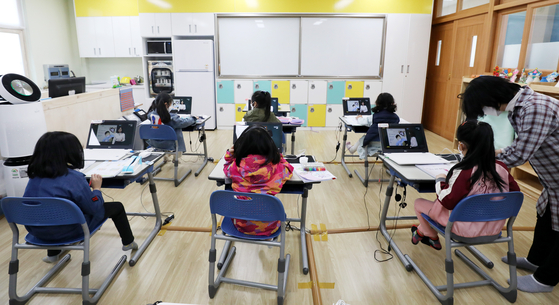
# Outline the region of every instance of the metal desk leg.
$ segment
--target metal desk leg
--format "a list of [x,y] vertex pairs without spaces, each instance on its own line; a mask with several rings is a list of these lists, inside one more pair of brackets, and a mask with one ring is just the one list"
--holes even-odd
[[351,179],[352,175],[345,162],[345,155],[347,139],[347,124],[346,126],[344,122],[344,133],[342,147],[341,161],[342,165]]
[[151,193],[155,212],[154,214],[140,213],[127,213],[127,215],[137,216],[150,216],[156,218],[155,226],[145,241],[141,244],[139,248],[129,262],[129,266],[134,266],[144,252],[161,229],[162,225],[161,214],[157,196],[155,183],[154,180],[153,175],[150,171],[148,174],[149,182],[150,193]]
[[291,135],[291,154],[294,155],[294,151],[295,137],[295,130],[294,130]]
[[203,139],[204,155],[204,159],[203,163],[195,173],[195,177],[197,177],[207,164],[208,162],[208,158],[207,149],[206,138],[205,127],[206,126],[202,125],[202,134],[204,141]]
[[300,232],[301,244],[301,256],[302,268],[304,275],[308,274],[309,270],[308,259],[307,254],[306,235],[305,237],[306,231],[306,215],[307,205],[308,189],[305,188],[302,195],[301,216],[301,228]]
[[383,235],[388,242],[390,247],[395,252],[407,271],[411,271],[413,268],[409,261],[406,259],[396,244],[392,239],[389,234],[386,227],[387,214],[394,188],[395,179],[395,175],[391,173],[391,177],[386,190],[386,195],[384,204],[381,215],[380,222],[380,230]]

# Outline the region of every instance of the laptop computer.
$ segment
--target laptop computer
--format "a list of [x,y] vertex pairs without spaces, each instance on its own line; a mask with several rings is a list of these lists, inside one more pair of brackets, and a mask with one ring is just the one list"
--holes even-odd
[[170,112],[175,112],[182,115],[187,115],[191,114],[192,106],[192,97],[184,97],[176,96],[174,97],[173,98],[173,108]]
[[357,126],[362,125],[358,122],[356,117],[359,115],[366,116],[371,116],[372,114],[370,102],[370,98],[366,97],[361,98],[345,98],[342,100],[343,108],[343,114],[346,121],[351,125]]
[[233,143],[237,142],[236,141],[247,128],[253,125],[259,125],[264,127],[268,132],[272,138],[277,148],[281,151],[283,139],[283,131],[281,123],[271,123],[251,122],[247,122],[246,125],[237,125],[239,124],[234,125],[233,139]]
[[86,149],[84,149],[84,160],[118,160],[134,149],[136,127],[137,121],[117,120],[105,120],[103,121],[93,121],[90,126]]
[[379,135],[381,142],[383,155],[389,159],[400,165],[435,164],[441,164],[451,162],[438,156],[428,152],[427,142],[422,124],[379,124]]

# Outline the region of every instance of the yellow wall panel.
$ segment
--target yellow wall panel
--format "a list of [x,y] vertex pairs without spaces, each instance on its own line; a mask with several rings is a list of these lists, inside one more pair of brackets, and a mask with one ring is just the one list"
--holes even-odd
[[290,81],[272,81],[272,97],[278,98],[279,103],[284,104],[289,104],[290,100]]
[[326,116],[326,104],[322,104],[318,105],[309,105],[308,108],[308,116],[307,118],[308,122],[307,126],[312,127],[323,127],[325,126]]
[[362,81],[346,81],[345,86],[345,97],[352,97],[350,98],[357,97],[363,97],[364,91],[364,82]]
[[235,122],[239,122],[242,121],[243,117],[247,113],[242,111],[246,105],[247,104],[235,104]]
[[120,0],[116,1],[112,0],[74,0],[75,7],[76,17],[89,17],[112,16],[138,16],[138,0]]
[[430,14],[433,6],[433,0],[280,0],[207,0],[203,1],[197,0],[137,0],[140,13],[200,12],[247,13],[324,13],[400,13]]
[[140,13],[186,13],[190,12],[199,13],[235,12],[235,0],[159,0],[155,1],[151,0],[137,0],[138,2]]

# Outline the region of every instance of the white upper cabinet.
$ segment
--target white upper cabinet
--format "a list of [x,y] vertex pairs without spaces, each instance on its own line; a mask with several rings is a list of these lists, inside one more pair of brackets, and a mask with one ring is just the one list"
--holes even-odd
[[139,16],[132,16],[128,18],[130,18],[131,36],[132,49],[133,53],[132,53],[134,57],[138,57],[142,55],[142,39],[140,29],[140,20]]
[[172,34],[175,36],[213,36],[215,33],[215,29],[214,14],[210,13],[171,13],[172,27]]
[[81,57],[115,57],[115,50],[112,17],[76,17],[76,24],[78,39],[79,49]]
[[171,17],[171,13],[139,13],[140,23],[140,31],[142,37],[170,37],[172,34]]

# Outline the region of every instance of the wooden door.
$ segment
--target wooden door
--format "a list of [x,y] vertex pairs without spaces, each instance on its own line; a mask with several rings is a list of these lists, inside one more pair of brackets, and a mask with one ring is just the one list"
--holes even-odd
[[424,104],[422,119],[425,128],[437,134],[442,135],[444,127],[444,122],[447,116],[445,98],[446,100],[446,89],[451,67],[451,59],[453,24],[448,22],[447,24],[437,25],[432,27],[426,80],[426,86]]
[[[455,22],[453,40],[453,47],[454,47],[451,65],[450,80],[447,85],[445,113],[446,113],[444,122],[443,131],[440,135],[451,141],[454,139],[454,135],[458,108],[460,107],[460,100],[456,97],[461,91],[462,80],[463,76],[469,76],[473,74],[480,74],[484,72],[484,60],[482,60],[482,51],[485,43],[482,38],[486,15],[484,14],[460,20]],[[477,46],[471,47],[475,40],[474,36],[477,36]],[[476,56],[471,56],[473,51]]]

